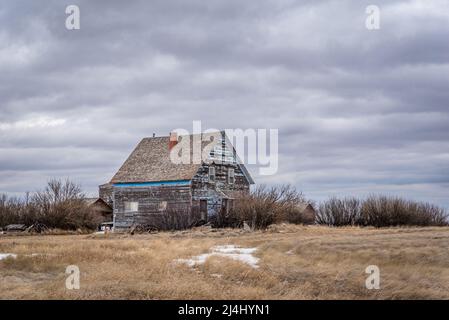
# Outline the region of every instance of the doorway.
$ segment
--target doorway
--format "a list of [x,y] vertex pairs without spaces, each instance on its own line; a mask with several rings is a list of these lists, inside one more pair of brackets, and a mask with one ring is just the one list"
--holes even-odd
[[200,212],[201,220],[206,221],[207,221],[207,215],[208,217],[207,210],[207,200],[200,200]]

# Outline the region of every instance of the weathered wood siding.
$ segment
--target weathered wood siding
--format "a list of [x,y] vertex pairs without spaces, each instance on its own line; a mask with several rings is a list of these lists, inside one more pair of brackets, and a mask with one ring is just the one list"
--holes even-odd
[[[114,225],[116,229],[126,229],[138,224],[143,225],[153,225],[161,228],[164,221],[164,215],[166,211],[160,209],[161,202],[167,201],[167,211],[183,211],[187,214],[191,207],[192,194],[190,185],[182,186],[161,186],[139,187],[114,187],[114,202]],[[138,202],[138,212],[125,213],[125,202]]]
[[[208,200],[208,215],[211,216],[217,213],[221,209],[222,203],[223,193],[232,197],[233,194],[236,198],[239,193],[248,193],[250,185],[240,168],[236,163],[212,163],[210,164],[204,163],[200,168],[192,180],[192,208],[195,212],[199,210],[200,200]],[[209,166],[215,166],[215,181],[213,182],[209,181]],[[228,171],[230,168],[234,169],[235,182],[231,185],[228,180]]]
[[[239,193],[249,192],[249,183],[237,164],[218,164],[214,163],[208,164],[204,163],[200,168],[192,180],[191,185],[174,186],[114,187],[112,191],[114,219],[114,225],[117,230],[130,228],[134,225],[152,225],[162,228],[164,223],[164,216],[169,211],[178,211],[186,215],[192,215],[187,218],[192,219],[198,216],[200,209],[200,200],[207,200],[207,206],[208,216],[210,217],[218,213],[222,206],[222,201],[223,197],[237,197]],[[138,202],[138,212],[125,212],[125,202]],[[209,181],[209,166],[215,166],[215,182]],[[234,169],[235,182],[230,184],[228,180],[228,171],[230,168]],[[167,201],[167,206],[166,211],[160,209],[161,202]]]

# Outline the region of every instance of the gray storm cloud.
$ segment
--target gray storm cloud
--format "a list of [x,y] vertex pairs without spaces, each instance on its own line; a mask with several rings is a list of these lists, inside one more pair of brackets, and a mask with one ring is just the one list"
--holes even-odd
[[[70,177],[81,184],[90,194],[95,194],[97,185],[108,181],[141,138],[152,134],[165,135],[174,128],[192,129],[192,120],[201,120],[204,128],[279,128],[279,170],[275,176],[260,176],[253,170],[257,183],[293,183],[312,199],[320,200],[332,195],[366,195],[370,193],[388,193],[449,206],[449,1],[304,1],[282,0],[248,1],[227,0],[153,1],[17,1],[3,2],[0,11],[0,191],[15,194],[38,189],[51,177]],[[370,31],[365,28],[366,5],[377,4],[381,10],[381,30]],[[70,31],[65,28],[65,7],[77,3],[81,12],[81,29]]]

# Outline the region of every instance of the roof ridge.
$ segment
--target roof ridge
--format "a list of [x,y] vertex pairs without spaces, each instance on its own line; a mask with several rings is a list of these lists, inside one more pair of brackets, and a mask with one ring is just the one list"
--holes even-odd
[[172,162],[170,158],[169,143],[169,137],[144,137],[137,145],[110,181],[111,184],[120,183],[147,182],[160,181],[187,180],[191,180],[197,172],[201,164],[187,163],[189,164],[177,164]]

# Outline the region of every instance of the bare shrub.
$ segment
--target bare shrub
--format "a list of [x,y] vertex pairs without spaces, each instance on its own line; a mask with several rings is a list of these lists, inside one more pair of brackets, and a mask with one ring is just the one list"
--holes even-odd
[[377,196],[369,196],[363,203],[361,210],[361,223],[359,224],[378,227],[395,226],[407,225],[414,226],[438,226],[447,225],[447,215],[444,209],[428,203],[421,203],[402,199],[397,197]]
[[39,223],[43,224],[50,228],[75,230],[79,228],[94,229],[101,222],[99,217],[92,211],[88,207],[84,200],[85,198],[80,186],[67,179],[63,181],[61,180],[51,179],[44,190],[36,192],[31,195],[27,193],[23,199],[13,197],[9,199],[6,195],[0,196],[0,226],[17,223],[28,225]]
[[[233,208],[228,211],[222,209],[214,215],[210,217],[209,221],[213,227],[218,228],[240,228],[243,226],[243,222],[237,213],[237,209],[238,211],[240,206],[237,205],[237,206]],[[244,196],[242,196],[239,201],[243,201]]]
[[269,187],[263,185],[258,186],[248,194],[243,194],[236,202],[234,207],[222,220],[230,226],[241,225],[245,221],[252,229],[263,229],[276,222],[284,221],[292,218],[298,211],[298,206],[305,201],[303,194],[290,185],[285,185]]
[[0,226],[5,226],[9,224],[13,223],[18,220],[17,209],[17,207],[15,199],[10,199],[6,194],[2,194],[1,196],[0,194]]
[[131,234],[136,233],[143,233],[157,231],[165,231],[184,230],[193,227],[200,221],[199,216],[194,214],[188,206],[181,205],[179,206],[175,206],[169,207],[165,210],[145,216],[137,222],[133,224],[129,230]]
[[448,224],[448,215],[444,209],[434,205],[407,200],[400,198],[380,195],[378,196],[373,195],[364,200],[359,200],[355,198],[348,198],[342,199],[332,198],[322,203],[319,207],[317,214],[317,223],[332,226],[346,226],[350,225],[382,227],[399,226],[442,226]]
[[32,198],[32,201],[38,209],[38,221],[54,228],[68,229],[87,228],[94,229],[99,222],[98,218],[87,206],[84,200],[85,198],[80,186],[67,179],[65,181],[52,179],[43,191],[36,192]]
[[332,198],[320,204],[317,214],[317,218],[316,219],[317,223],[331,226],[335,226],[356,225],[360,223],[361,207],[361,203],[359,199],[353,198],[348,198],[342,199]]
[[9,197],[5,194],[0,195],[0,227],[3,227],[9,224],[23,224],[28,225],[32,223],[36,220],[37,215],[37,211],[36,207],[30,200],[29,193],[26,193],[25,198],[13,197]]
[[180,207],[178,208],[168,208],[165,212],[161,214],[161,224],[157,227],[163,230],[183,230],[188,228],[192,226],[196,220],[192,216],[191,210],[188,208],[184,208]]

